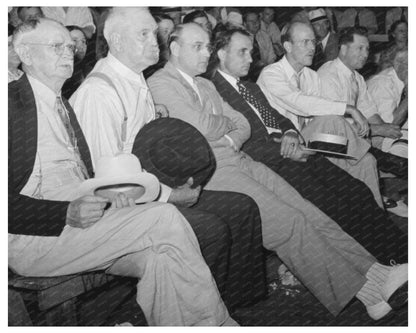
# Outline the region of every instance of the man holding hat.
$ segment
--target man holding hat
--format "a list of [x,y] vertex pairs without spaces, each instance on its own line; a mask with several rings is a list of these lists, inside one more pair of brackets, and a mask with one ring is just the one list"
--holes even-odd
[[[9,203],[8,266],[19,274],[26,276],[58,276],[94,270],[105,270],[110,273],[140,278],[137,288],[137,301],[143,310],[149,325],[221,325],[234,324],[220,296],[210,272],[202,257],[196,237],[185,218],[171,205],[159,203],[147,203],[137,206],[123,194],[119,193],[112,200],[96,195],[81,195],[80,185],[92,175],[92,166],[88,146],[71,107],[61,96],[62,85],[72,74],[75,45],[68,31],[62,24],[50,19],[41,18],[23,23],[14,34],[13,45],[22,62],[25,75],[9,85]],[[145,192],[136,200],[150,200],[157,195],[158,181],[154,176],[143,174],[136,157],[117,156],[103,163],[118,166],[121,175],[108,174],[106,168],[97,171],[98,178],[90,189],[99,186],[114,186],[116,182],[123,182],[136,191]]]
[[[152,98],[141,71],[157,62],[159,51],[156,38],[157,25],[146,8],[119,8],[111,9],[105,23],[104,34],[109,46],[108,56],[98,62],[89,76],[70,99],[92,153],[94,168],[101,156],[114,156],[120,152],[137,154],[137,149],[146,144],[143,140],[147,137],[136,138],[146,127],[162,135],[161,139],[149,148],[145,155],[139,156],[143,166],[149,172],[160,170],[156,175],[161,181],[161,193],[158,201],[175,204],[188,220],[195,232],[200,243],[202,253],[213,274],[225,302],[230,309],[246,304],[264,295],[266,291],[260,217],[257,206],[251,198],[238,193],[215,191],[207,191],[202,189],[215,169],[215,159],[207,142],[200,134],[188,125],[174,123],[168,118],[155,120],[156,114]],[[184,160],[183,148],[195,152],[191,159]],[[156,152],[163,151],[162,159]],[[137,38],[137,30],[141,34]]]
[[394,269],[379,264],[365,249],[349,236],[332,220],[307,201],[278,175],[261,163],[254,161],[240,150],[250,135],[250,126],[245,117],[225,103],[211,82],[198,76],[206,71],[211,49],[209,35],[197,24],[189,23],[177,27],[171,36],[171,58],[163,69],[155,73],[148,81],[151,90],[156,102],[165,104],[169,110],[170,116],[181,119],[195,126],[207,139],[213,149],[217,162],[217,168],[206,186],[208,189],[237,191],[251,196],[259,206],[262,218],[263,242],[266,248],[276,252],[287,266],[332,314],[336,315],[345,307],[352,297],[357,296],[366,306],[369,313],[373,318],[378,319],[387,314],[391,308],[378,292],[371,291],[374,285],[373,274],[379,275],[379,266],[391,275],[380,284],[390,285],[389,281],[400,266],[400,271],[400,286],[407,281],[407,265],[401,265]]
[[322,8],[318,8],[308,12],[310,22],[311,22],[317,41],[315,52],[312,65],[309,67],[317,71],[321,65],[328,61],[336,58],[338,54],[338,35],[330,31],[330,23],[325,10]]

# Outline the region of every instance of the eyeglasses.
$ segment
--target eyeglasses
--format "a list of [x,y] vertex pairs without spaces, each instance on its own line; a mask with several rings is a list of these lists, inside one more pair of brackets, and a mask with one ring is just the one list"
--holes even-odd
[[214,51],[214,47],[210,44],[207,44],[205,45],[201,43],[190,43],[182,42],[182,44],[186,44],[191,46],[194,51],[198,52],[202,52],[202,50],[206,49],[210,54]]
[[45,46],[53,48],[56,55],[61,56],[64,52],[66,48],[69,50],[72,55],[74,55],[76,51],[76,45],[74,44],[54,43],[56,44],[37,43],[24,43],[30,45],[34,45]]
[[306,47],[309,45],[311,45],[315,47],[316,47],[317,43],[317,40],[315,39],[302,39],[304,40],[296,41],[292,41],[292,43],[296,44],[300,44],[301,46]]

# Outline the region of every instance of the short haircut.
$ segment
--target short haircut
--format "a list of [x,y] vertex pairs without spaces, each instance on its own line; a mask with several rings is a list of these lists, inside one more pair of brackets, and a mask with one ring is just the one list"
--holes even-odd
[[354,35],[362,36],[364,37],[368,37],[367,34],[368,30],[364,27],[349,27],[342,30],[341,29],[339,40],[339,45],[346,45],[354,42]]
[[105,21],[103,31],[104,37],[109,44],[110,33],[121,31],[123,31],[129,24],[128,20],[134,12],[139,12],[150,13],[147,7],[114,7],[111,8],[107,17]]
[[181,38],[183,29],[184,29],[184,24],[180,24],[176,26],[174,30],[169,37],[167,45],[170,51],[170,44],[171,46],[172,42],[177,41]]
[[183,20],[183,24],[194,22],[195,19],[202,17],[207,19],[208,21],[208,17],[204,11],[200,10],[196,10],[192,12],[191,12],[184,16]]
[[295,27],[299,25],[302,25],[310,27],[312,30],[313,32],[313,28],[312,25],[301,21],[293,21],[288,23],[282,28],[281,35],[281,40],[282,46],[284,42],[289,41],[289,42],[293,41],[293,32]]

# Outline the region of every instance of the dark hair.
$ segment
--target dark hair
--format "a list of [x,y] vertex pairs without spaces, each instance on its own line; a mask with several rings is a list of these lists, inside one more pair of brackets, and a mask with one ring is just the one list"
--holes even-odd
[[247,19],[247,16],[251,14],[253,14],[257,15],[258,19],[259,17],[259,13],[257,11],[253,10],[246,10],[248,11],[244,12],[243,17],[243,22],[245,23]]
[[23,9],[37,8],[39,11],[41,15],[40,17],[44,17],[44,15],[40,7],[30,6],[26,7],[17,7],[17,14],[20,19],[20,15]]
[[408,27],[408,22],[405,20],[404,20],[401,19],[394,22],[393,23],[390,28],[388,33],[389,41],[394,41],[394,39],[393,34],[397,27],[401,24],[406,24]]
[[183,23],[189,23],[194,22],[195,19],[202,17],[206,18],[208,21],[208,17],[206,14],[203,10],[195,10],[195,11],[188,13],[183,19]]
[[154,15],[154,18],[157,23],[159,23],[164,20],[171,20],[173,23],[174,21],[171,16],[168,15],[164,13],[159,13],[161,14]]
[[214,43],[213,51],[210,58],[206,73],[204,77],[211,79],[215,73],[216,69],[217,69],[219,64],[218,51],[227,47],[231,42],[232,37],[236,34],[241,34],[250,38],[251,38],[251,34],[243,28],[235,27],[230,27],[229,29],[225,29],[217,33]]
[[342,30],[341,29],[339,40],[339,46],[348,44],[354,42],[354,35],[362,36],[367,38],[367,34],[368,30],[364,27],[349,27]]

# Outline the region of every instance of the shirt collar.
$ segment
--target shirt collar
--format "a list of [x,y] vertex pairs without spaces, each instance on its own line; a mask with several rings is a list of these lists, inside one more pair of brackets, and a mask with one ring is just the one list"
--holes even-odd
[[237,81],[239,81],[236,78],[226,73],[225,72],[218,69],[217,71],[222,75],[227,82],[228,82],[238,91]]
[[177,70],[183,77],[191,86],[191,87],[195,87],[196,84],[195,83],[194,79],[189,75],[178,68],[176,67]]
[[351,74],[356,75],[356,71],[354,70],[349,69],[340,59],[339,57],[335,59],[334,62],[336,66],[341,72],[342,73],[347,76],[351,76]]
[[300,76],[303,72],[305,68],[304,66],[298,73],[297,73],[288,61],[285,54],[285,56],[282,58],[281,63],[283,68],[286,74],[289,78],[292,78],[294,76],[300,77]]
[[325,49],[328,42],[329,36],[330,36],[330,32],[328,32],[328,34],[323,38],[321,42],[322,44],[323,49]]
[[38,99],[42,100],[45,103],[52,109],[56,108],[55,107],[56,101],[57,96],[61,96],[61,93],[57,94],[43,83],[37,79],[32,76],[28,75],[27,76],[27,77],[30,83],[34,93]]
[[123,77],[136,82],[144,88],[148,89],[148,87],[144,78],[143,73],[138,74],[129,68],[121,62],[114,56],[112,55],[110,51],[109,50],[106,60],[109,66],[111,66],[117,73]]

